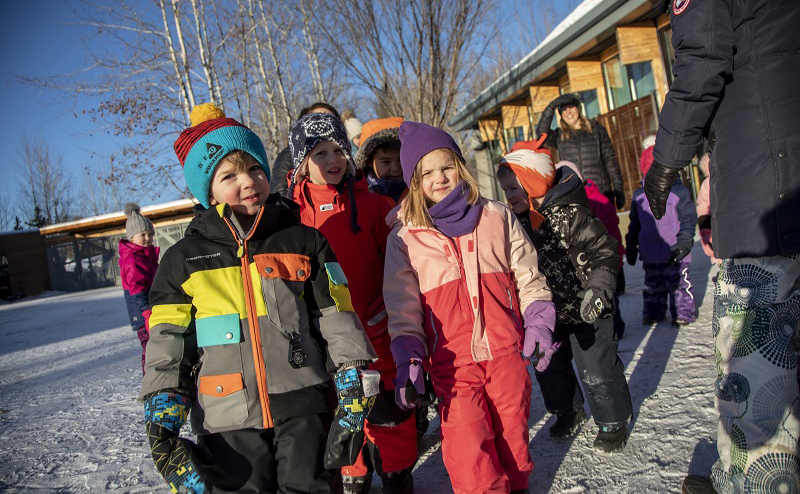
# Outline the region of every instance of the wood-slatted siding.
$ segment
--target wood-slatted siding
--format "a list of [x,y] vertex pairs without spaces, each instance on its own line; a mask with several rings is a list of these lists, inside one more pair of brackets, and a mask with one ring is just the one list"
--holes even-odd
[[658,126],[658,114],[656,98],[652,94],[645,97],[615,109],[597,117],[599,121],[608,131],[614,147],[621,171],[625,190],[626,204],[624,210],[628,210],[633,192],[639,187],[642,178],[639,168],[639,159],[643,150],[642,140],[649,135],[656,133]]

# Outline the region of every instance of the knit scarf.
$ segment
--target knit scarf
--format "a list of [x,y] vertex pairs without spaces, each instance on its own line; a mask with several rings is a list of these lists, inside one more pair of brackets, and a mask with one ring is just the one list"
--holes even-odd
[[366,180],[375,193],[389,197],[393,199],[395,203],[399,203],[399,200],[406,188],[406,184],[401,180],[380,179],[369,173],[366,176]]
[[455,189],[439,202],[428,209],[433,221],[434,226],[445,235],[451,238],[459,237],[468,234],[475,229],[482,207],[480,200],[471,206],[467,202],[470,191],[469,186],[463,181]]

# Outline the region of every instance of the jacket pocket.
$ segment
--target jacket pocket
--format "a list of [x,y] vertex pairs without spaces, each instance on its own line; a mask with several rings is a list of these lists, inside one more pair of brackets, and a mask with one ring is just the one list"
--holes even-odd
[[237,344],[241,342],[242,336],[239,314],[227,314],[195,319],[195,323],[197,342],[198,347],[205,347],[230,344]]
[[246,391],[241,373],[233,374],[199,376],[198,382],[198,402],[204,412],[204,427],[210,430],[235,426],[244,423],[249,416]]
[[256,254],[254,258],[257,270],[261,277],[262,293],[267,310],[267,316],[270,322],[285,334],[297,333],[308,328],[308,316],[306,304],[302,299],[305,283],[310,274],[311,266],[309,257],[297,254],[287,253],[283,254]]

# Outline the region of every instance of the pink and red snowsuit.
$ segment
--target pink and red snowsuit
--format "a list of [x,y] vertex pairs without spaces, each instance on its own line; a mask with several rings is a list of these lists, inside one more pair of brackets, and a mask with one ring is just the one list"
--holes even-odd
[[388,238],[383,292],[392,339],[411,336],[419,340],[428,351],[423,365],[431,375],[436,394],[442,401],[440,408],[443,458],[455,493],[507,492],[511,489],[525,489],[534,466],[529,453],[527,420],[530,408],[531,384],[526,362],[521,355],[523,336],[523,314],[536,312],[538,304],[550,305],[551,294],[538,267],[537,254],[513,213],[505,205],[481,198],[482,208],[475,228],[466,235],[450,238],[436,229],[405,224],[399,205],[386,219],[393,230]]
[[147,343],[149,339],[149,318],[151,311],[148,294],[157,270],[160,248],[153,246],[143,247],[122,238],[118,244],[120,273],[125,300],[131,327],[136,332],[142,347],[142,368],[144,373],[145,352]]

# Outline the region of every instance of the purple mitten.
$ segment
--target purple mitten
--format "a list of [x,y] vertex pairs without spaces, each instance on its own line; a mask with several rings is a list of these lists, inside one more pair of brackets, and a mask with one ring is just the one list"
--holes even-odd
[[404,410],[412,410],[416,405],[416,398],[424,395],[425,391],[424,374],[421,362],[425,354],[424,344],[414,336],[404,335],[393,339],[390,345],[391,351],[397,367],[397,375],[395,383],[395,399],[398,406]]
[[[535,365],[537,371],[542,372],[547,368],[554,353],[560,346],[560,342],[553,342],[553,331],[555,327],[556,315],[554,304],[549,301],[538,300],[530,303],[526,309],[524,315],[525,336],[523,347],[523,356],[527,358],[534,357],[538,359]],[[538,343],[538,353],[536,350]]]

